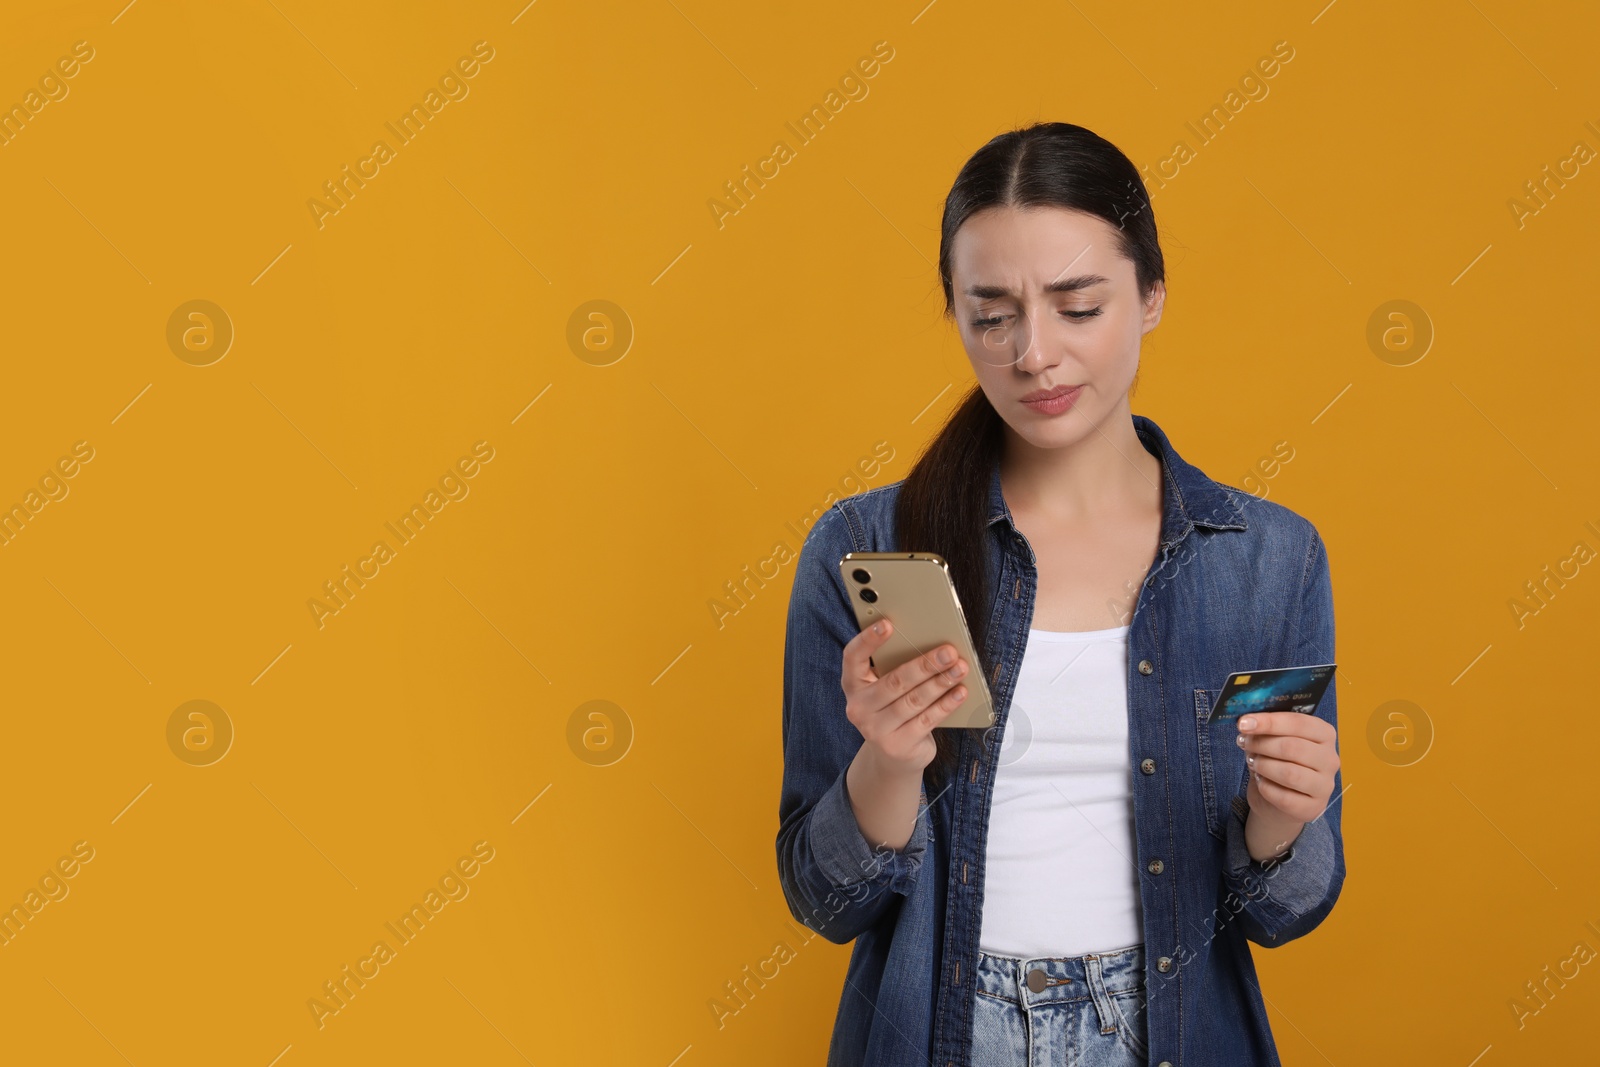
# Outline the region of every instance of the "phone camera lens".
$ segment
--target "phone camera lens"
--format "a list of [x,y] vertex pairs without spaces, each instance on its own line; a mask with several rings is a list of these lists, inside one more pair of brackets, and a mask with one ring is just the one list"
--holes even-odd
[[864,568],[857,568],[852,571],[852,576],[859,584],[866,585],[871,579],[870,574]]
[[868,587],[860,590],[860,596],[866,602],[871,603],[875,603],[878,598],[876,593],[872,588]]

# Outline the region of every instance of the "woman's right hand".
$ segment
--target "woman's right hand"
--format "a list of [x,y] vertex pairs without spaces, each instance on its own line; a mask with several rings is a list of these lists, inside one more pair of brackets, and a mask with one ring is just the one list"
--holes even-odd
[[966,697],[967,687],[959,683],[969,666],[952,644],[942,644],[879,677],[870,662],[871,655],[887,641],[894,627],[886,618],[857,634],[844,646],[841,683],[846,696],[846,717],[860,731],[876,765],[886,771],[919,776],[938,752],[932,732]]

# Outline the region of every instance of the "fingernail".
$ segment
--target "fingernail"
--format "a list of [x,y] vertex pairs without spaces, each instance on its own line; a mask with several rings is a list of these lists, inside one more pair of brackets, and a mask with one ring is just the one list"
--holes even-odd
[[1239,720],[1239,728],[1242,730],[1249,730],[1254,728],[1256,721],[1253,716],[1245,716]]
[[1245,745],[1245,740],[1241,734],[1236,734],[1236,743],[1239,747],[1243,748]]
[[874,634],[882,635],[885,630],[885,624],[882,620],[874,624],[873,628]]

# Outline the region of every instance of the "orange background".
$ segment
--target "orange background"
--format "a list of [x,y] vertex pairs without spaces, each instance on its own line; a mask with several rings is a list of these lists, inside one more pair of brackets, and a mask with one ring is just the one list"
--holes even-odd
[[[1511,605],[1547,567],[1600,548],[1592,329],[1599,174],[1577,161],[1537,205],[1524,186],[1600,140],[1592,13],[1576,5],[1236,3],[1223,12],[1107,4],[418,4],[111,0],[8,9],[0,42],[0,102],[20,102],[79,40],[94,53],[0,150],[7,231],[0,505],[22,504],[80,440],[93,452],[0,550],[7,672],[0,903],[21,901],[80,840],[94,854],[0,951],[5,1060],[94,1064],[592,1063],[660,1065],[822,1063],[849,949],[799,936],[775,872],[783,619],[799,528],[834,495],[898,480],[972,378],[942,308],[935,269],[941,201],[962,161],[996,132],[1044,118],[1101,132],[1153,175],[1181,139],[1191,153],[1150,187],[1170,270],[1166,319],[1147,342],[1134,404],[1213,478],[1268,494],[1316,522],[1330,548],[1338,618],[1348,884],[1322,929],[1257,959],[1285,1062],[1546,1063],[1590,1051],[1600,979],[1578,964],[1518,1021],[1511,1002],[1600,935],[1590,773],[1598,739],[1591,674],[1600,579],[1581,561],[1521,625]],[[494,55],[320,227],[308,205],[481,40]],[[320,628],[309,605],[482,441],[493,454]],[[457,894],[335,1014],[307,1007],[442,878]],[[168,344],[168,319],[192,299],[220,307],[235,336],[221,359]],[[808,145],[787,130],[882,40],[893,54]],[[1294,53],[1208,144],[1189,129],[1282,40]],[[783,138],[793,157],[720,226],[710,202]],[[794,951],[776,979],[720,1024],[711,1002],[783,941]],[[718,620],[726,585],[775,557],[789,562]],[[198,699],[221,711],[168,730],[178,709]]]

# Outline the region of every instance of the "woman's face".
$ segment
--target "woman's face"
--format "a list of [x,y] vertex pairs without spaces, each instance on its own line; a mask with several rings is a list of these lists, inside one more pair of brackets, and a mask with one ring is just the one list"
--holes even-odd
[[[951,254],[954,311],[964,345],[983,392],[1008,425],[1031,444],[1054,448],[1081,439],[1113,415],[1129,413],[1127,394],[1137,370],[1142,336],[1159,323],[1165,287],[1157,283],[1148,302],[1140,299],[1133,263],[1118,251],[1117,230],[1098,216],[1055,207],[1017,208],[1006,206],[986,209],[971,216],[955,234]],[[1033,394],[1077,387],[1055,403],[1027,403]]]

